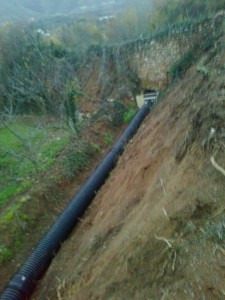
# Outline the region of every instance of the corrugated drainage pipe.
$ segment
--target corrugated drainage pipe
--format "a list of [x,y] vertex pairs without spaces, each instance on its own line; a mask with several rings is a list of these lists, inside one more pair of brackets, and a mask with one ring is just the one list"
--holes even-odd
[[105,181],[108,175],[115,165],[118,157],[123,151],[124,147],[128,141],[135,133],[143,120],[148,113],[150,108],[146,103],[139,111],[114,146],[74,197],[49,230],[41,240],[35,249],[33,250],[17,273],[12,278],[5,288],[0,298],[0,300],[24,300],[28,299],[34,289],[36,282],[41,279],[51,262],[51,261],[61,246],[62,242],[66,239],[96,194]]

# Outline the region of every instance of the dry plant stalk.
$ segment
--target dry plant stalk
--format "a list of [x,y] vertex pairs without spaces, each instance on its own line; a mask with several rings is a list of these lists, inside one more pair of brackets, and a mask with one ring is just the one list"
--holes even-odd
[[219,165],[215,160],[214,156],[213,158],[212,156],[211,159],[210,158],[212,164],[216,169],[218,171],[224,175],[225,177],[225,170],[220,166]]
[[171,221],[169,216],[168,215],[168,214],[165,208],[162,208],[162,210],[164,214],[164,215],[168,221]]
[[172,266],[172,270],[174,273],[175,267],[177,256],[177,252],[176,251],[172,252],[174,253],[174,256]]
[[59,278],[56,278],[59,283],[59,284],[56,291],[57,291],[57,300],[63,300],[62,294],[61,293],[65,288],[66,284],[65,283],[65,279],[62,281],[61,282]]
[[158,237],[155,233],[155,237],[157,240],[161,240],[165,242],[166,242],[170,249],[171,248],[172,249],[171,241],[172,243],[173,241],[168,239],[164,237]]
[[166,193],[166,192],[163,182],[162,178],[158,178],[160,179],[161,186],[162,186],[165,197],[167,196]]

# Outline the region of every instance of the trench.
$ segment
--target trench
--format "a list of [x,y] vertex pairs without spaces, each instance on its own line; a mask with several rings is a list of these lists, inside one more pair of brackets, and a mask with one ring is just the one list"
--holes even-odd
[[0,300],[25,300],[29,299],[35,288],[37,282],[41,280],[55,255],[59,250],[62,244],[67,238],[91,202],[94,198],[96,194],[104,183],[111,170],[115,167],[118,158],[123,152],[124,148],[127,143],[134,135],[144,119],[148,114],[153,103],[149,100],[137,113],[129,125],[109,152],[85,183],[71,200],[69,204],[59,216],[55,222],[39,242],[35,249],[31,253],[17,272],[13,275],[0,296]]

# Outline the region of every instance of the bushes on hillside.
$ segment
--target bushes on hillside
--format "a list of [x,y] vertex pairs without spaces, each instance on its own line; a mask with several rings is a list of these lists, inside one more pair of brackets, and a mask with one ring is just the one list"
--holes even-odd
[[178,60],[173,64],[169,71],[171,79],[182,78],[189,67],[197,61],[201,55],[202,53],[214,46],[214,41],[219,37],[216,35],[214,36],[210,36],[202,38],[203,39],[199,41],[190,49]]
[[184,21],[192,19],[197,19],[204,15],[210,15],[215,13],[220,10],[225,9],[225,4],[224,0],[216,0],[218,1],[212,0],[170,0],[166,1],[164,0],[160,0],[156,2],[154,13],[150,15],[149,22],[149,26],[150,30],[155,30],[176,23],[184,22]]

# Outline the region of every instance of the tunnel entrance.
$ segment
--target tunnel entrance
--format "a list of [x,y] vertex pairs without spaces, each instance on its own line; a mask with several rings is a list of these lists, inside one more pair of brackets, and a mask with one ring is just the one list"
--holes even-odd
[[136,96],[136,101],[137,105],[139,108],[140,109],[145,103],[149,103],[150,101],[150,106],[155,105],[153,104],[157,101],[159,93],[158,91],[151,89],[146,89],[142,91],[142,93]]

